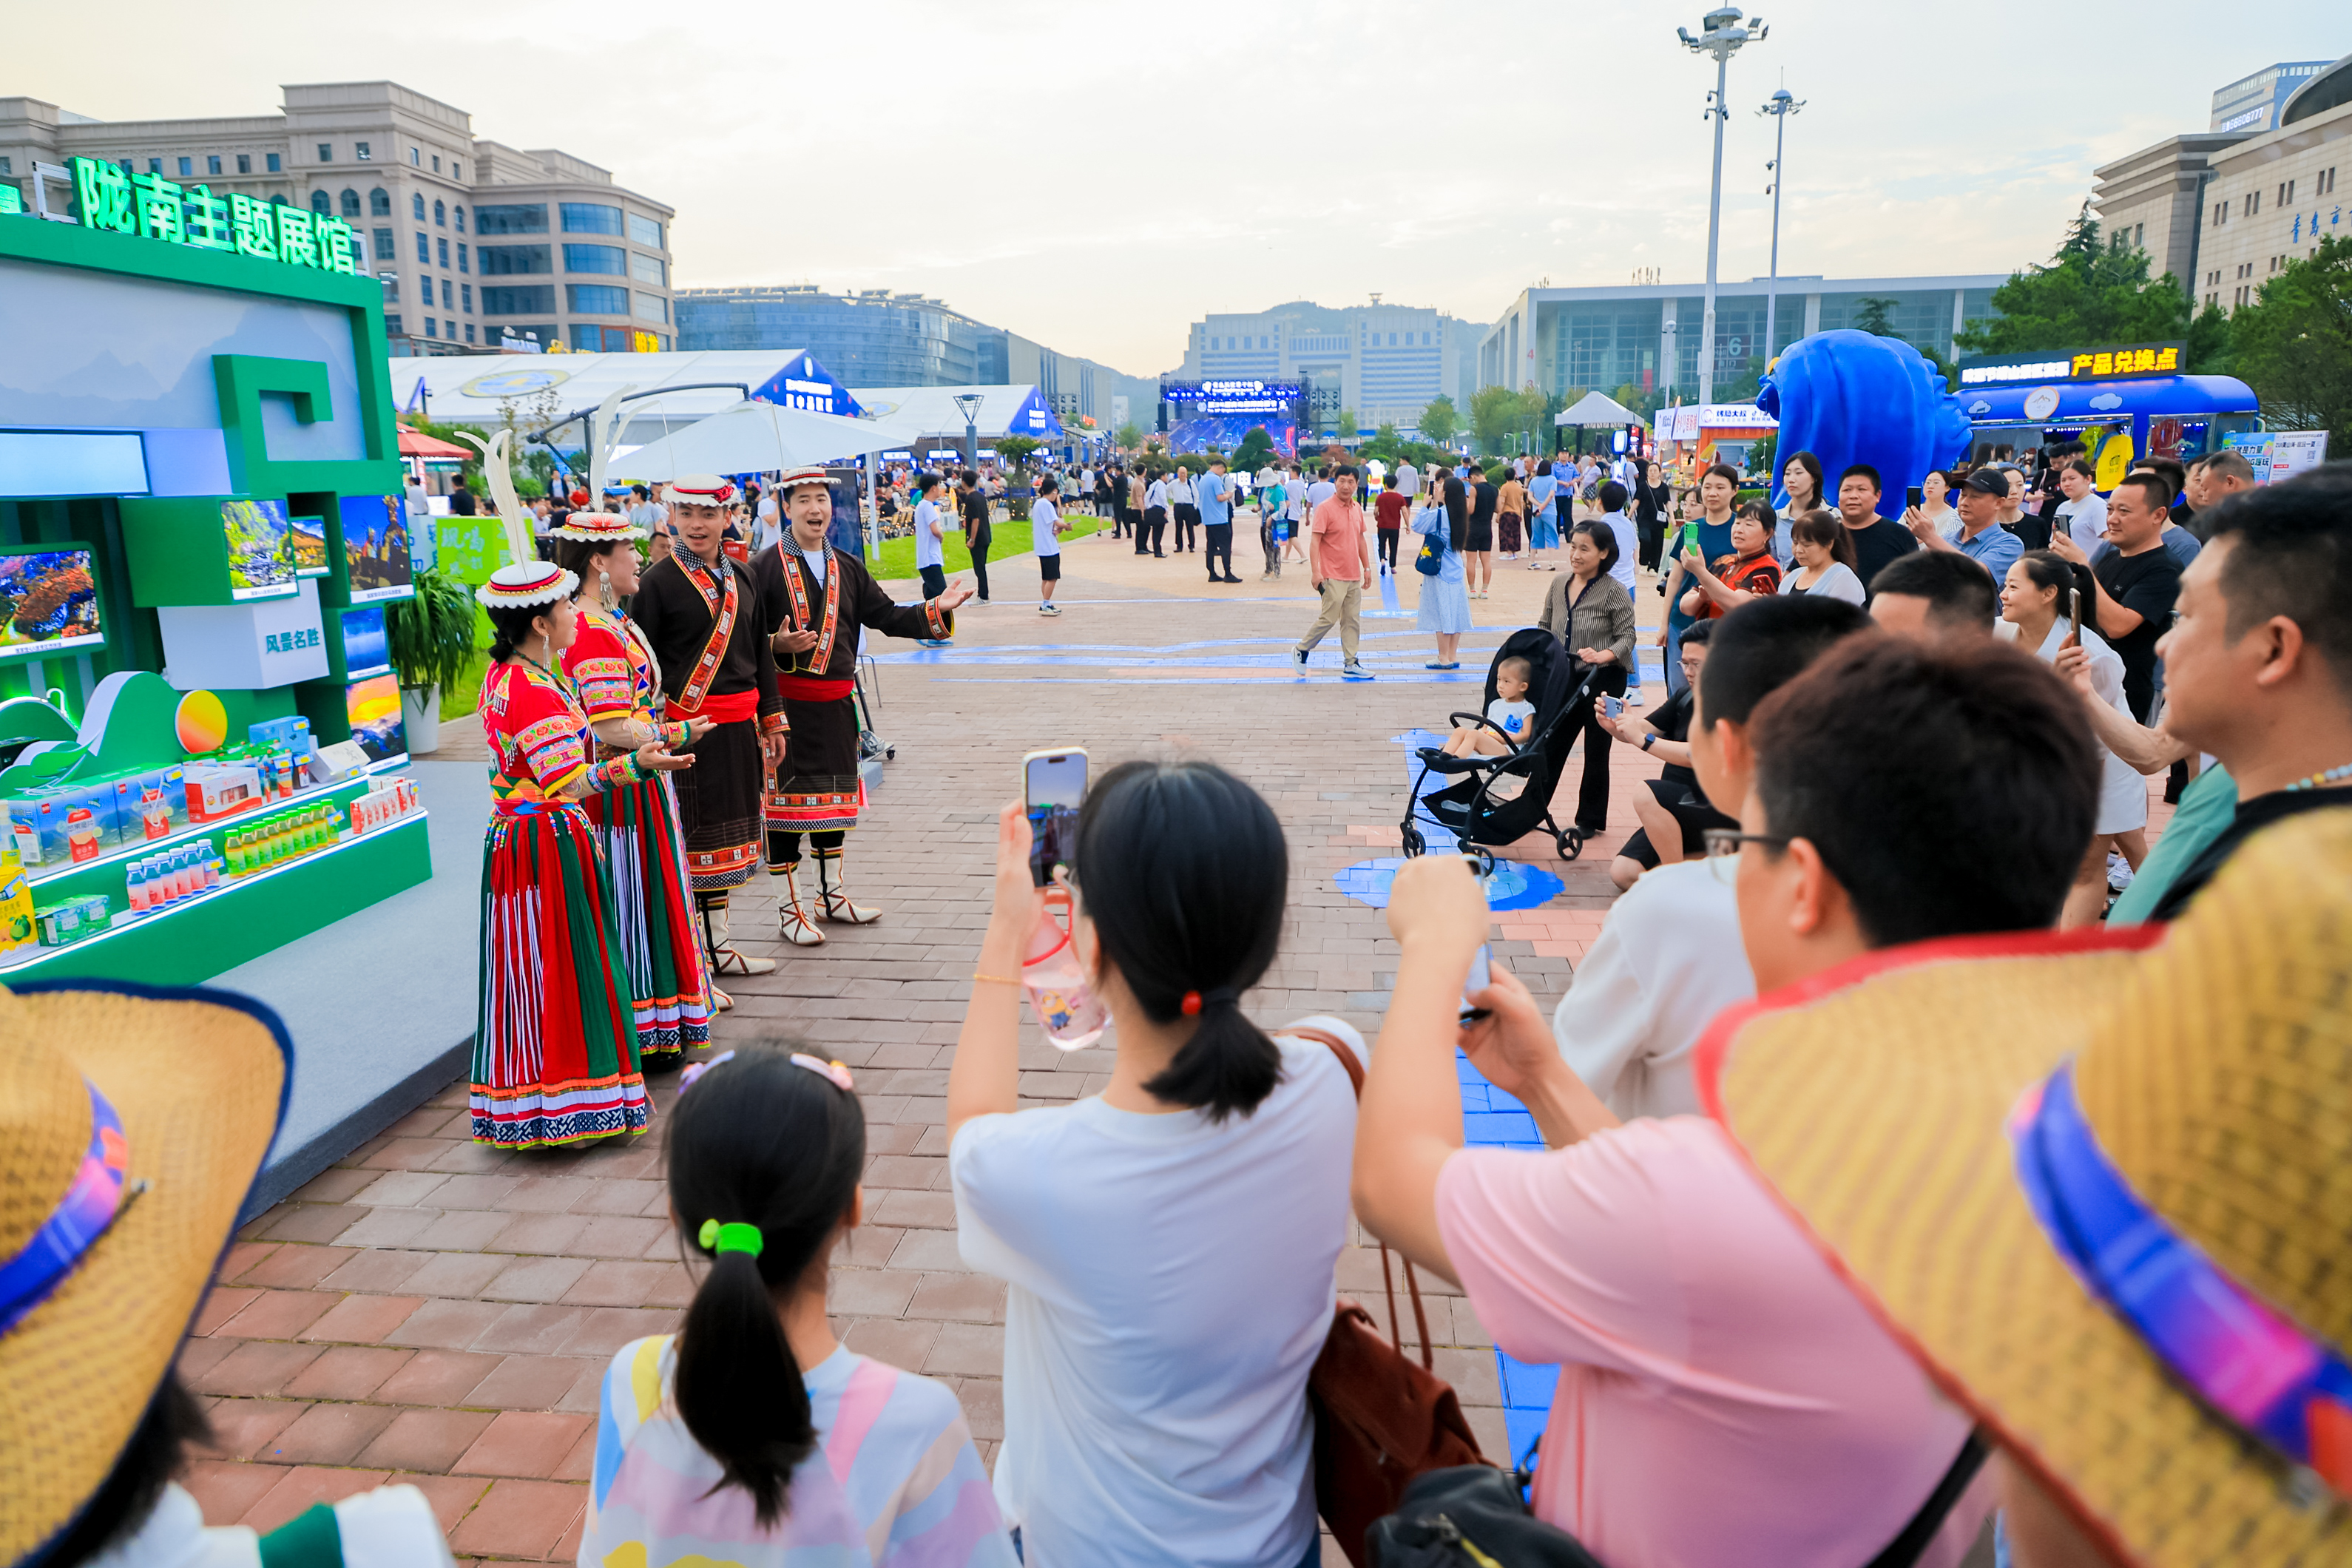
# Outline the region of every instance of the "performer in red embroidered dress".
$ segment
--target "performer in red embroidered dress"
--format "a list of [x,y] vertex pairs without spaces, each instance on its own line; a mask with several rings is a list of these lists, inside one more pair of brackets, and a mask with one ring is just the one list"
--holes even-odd
[[[853,693],[860,626],[907,638],[943,638],[952,634],[954,608],[971,596],[971,584],[958,580],[939,597],[919,605],[899,606],[876,582],[857,555],[827,545],[832,510],[827,477],[820,468],[784,471],[774,489],[788,523],[781,542],[756,556],[752,567],[762,626],[775,658],[786,725],[786,752],[765,805],[770,874],[781,880],[782,935],[795,945],[814,946],[825,941],[815,919],[864,925],[879,918],[879,910],[852,903],[842,881],[842,845],[846,832],[855,827],[865,801],[857,755],[858,726]],[[818,885],[815,910],[803,905],[797,875],[804,833],[816,849]]]
[[[675,479],[663,491],[674,542],[669,555],[646,568],[631,606],[631,618],[645,636],[660,669],[666,721],[709,718],[716,726],[694,743],[697,770],[674,780],[695,901],[703,921],[706,947],[714,978],[772,972],[775,961],[744,954],[731,941],[728,897],[760,868],[763,780],[783,756],[784,710],[776,689],[776,668],[761,629],[758,595],[748,569],[724,553],[723,536],[735,489],[717,475]],[[714,998],[722,1008],[732,1005],[722,990]]]
[[658,740],[599,765],[590,763],[590,728],[560,660],[576,631],[572,573],[536,561],[502,566],[478,593],[496,630],[479,710],[491,755],[494,810],[486,838],[479,1005],[469,1092],[474,1140],[507,1148],[565,1144],[646,1128],[648,1112],[638,1058],[629,982],[615,930],[612,892],[582,800],[637,783],[650,772],[688,768],[693,758],[671,755]]
[[[619,936],[631,984],[638,1048],[647,1067],[680,1060],[683,1049],[708,1043],[711,1008],[707,971],[695,925],[682,833],[670,782],[657,774],[588,802],[613,886]],[[640,566],[635,542],[644,533],[617,513],[580,511],[551,531],[558,564],[576,574],[582,585],[574,598],[580,624],[562,658],[606,762],[654,739],[684,752],[714,727],[709,717],[664,722],[659,669],[648,644],[617,606],[638,587]]]

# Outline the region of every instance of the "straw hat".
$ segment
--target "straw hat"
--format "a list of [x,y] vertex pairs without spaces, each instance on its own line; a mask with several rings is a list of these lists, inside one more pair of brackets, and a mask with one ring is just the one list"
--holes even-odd
[[731,482],[718,475],[692,475],[677,478],[665,486],[662,498],[665,504],[672,506],[684,505],[722,507],[733,500],[737,491]]
[[[176,1355],[284,1113],[290,1047],[278,1018],[257,1004],[228,993],[81,983],[0,993],[0,1387],[6,1389],[11,1419],[0,1425],[0,1561],[18,1562],[69,1525],[109,1475]],[[69,1261],[44,1295],[25,1275],[50,1275]]]
[[[2352,1562],[2352,1405],[2297,1392],[2296,1369],[2340,1363],[2352,1335],[2352,811],[2307,814],[2252,837],[2173,927],[1963,939],[1876,954],[1723,1016],[1700,1047],[1701,1097],[1852,1285],[1947,1390],[2123,1558],[2147,1565]],[[2193,1299],[2162,1294],[2193,1281]]]
[[488,608],[518,608],[551,605],[572,596],[579,585],[576,574],[551,563],[532,561],[516,563],[498,568],[476,592],[477,600]]

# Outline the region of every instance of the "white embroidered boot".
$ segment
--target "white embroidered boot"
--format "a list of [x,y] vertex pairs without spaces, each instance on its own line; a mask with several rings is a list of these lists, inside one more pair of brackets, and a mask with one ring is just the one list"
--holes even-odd
[[862,925],[877,922],[883,911],[854,903],[845,890],[842,872],[843,851],[841,847],[815,849],[821,905],[821,918],[831,922]]
[[803,902],[797,885],[798,861],[771,863],[770,875],[782,883],[779,899],[781,934],[783,941],[795,946],[811,947],[824,944],[826,938],[816,923],[814,910]]
[[[775,961],[750,956],[732,944],[729,904],[724,894],[710,898],[703,906],[709,962],[712,976],[748,976],[771,973],[776,968]],[[731,998],[727,998],[721,1005],[731,1006]]]

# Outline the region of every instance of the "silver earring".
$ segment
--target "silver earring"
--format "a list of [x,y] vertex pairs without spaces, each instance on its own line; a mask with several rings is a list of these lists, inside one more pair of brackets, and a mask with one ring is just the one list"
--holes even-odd
[[609,612],[617,609],[617,599],[613,591],[609,574],[600,569],[599,574],[599,594],[601,605]]

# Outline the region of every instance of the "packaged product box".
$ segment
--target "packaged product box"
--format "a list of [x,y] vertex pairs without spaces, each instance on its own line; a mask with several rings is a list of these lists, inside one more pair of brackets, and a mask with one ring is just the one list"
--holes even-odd
[[78,861],[97,858],[121,848],[122,840],[112,783],[68,785],[59,795],[65,804],[69,859]]
[[16,949],[37,941],[36,912],[29,888],[29,879],[18,860],[13,843],[0,844],[0,954]]
[[5,803],[11,821],[11,835],[22,864],[30,868],[50,869],[68,864],[70,855],[66,828],[67,808],[56,795],[40,795],[8,798]]
[[175,765],[166,769],[152,770],[139,776],[135,814],[122,817],[122,826],[126,842],[161,837],[190,825],[183,767]]
[[253,808],[266,799],[259,770],[247,762],[193,763],[184,767],[184,795],[190,823],[216,821]]

